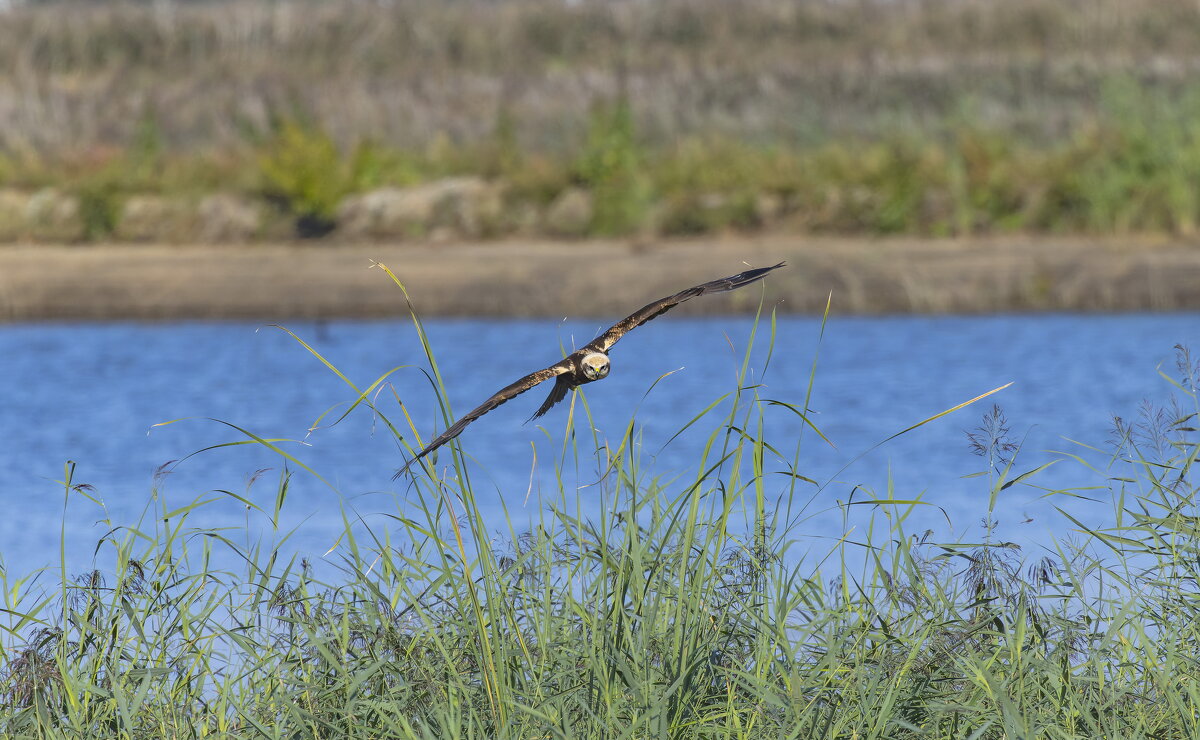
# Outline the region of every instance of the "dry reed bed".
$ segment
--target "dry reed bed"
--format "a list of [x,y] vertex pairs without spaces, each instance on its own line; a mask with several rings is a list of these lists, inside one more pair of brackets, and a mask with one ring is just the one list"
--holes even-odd
[[972,99],[989,124],[1051,134],[1094,110],[1096,83],[1113,73],[1129,72],[1158,85],[1183,86],[1195,69],[1200,43],[1190,31],[1200,14],[1195,3],[1178,0],[1074,2],[1031,0],[1004,3],[921,0],[794,3],[772,0],[733,3],[705,0],[568,4],[541,0],[514,0],[499,3],[340,3],[268,2],[50,5],[12,9],[0,30],[0,120],[0,147],[55,152],[125,144],[135,135],[138,119],[152,114],[173,147],[236,146],[249,130],[265,130],[276,112],[301,113],[346,145],[368,135],[400,146],[421,146],[440,134],[458,141],[487,135],[501,106],[518,113],[522,144],[539,147],[567,146],[577,139],[592,105],[626,85],[635,105],[639,128],[652,138],[716,131],[751,137],[783,138],[880,132],[902,121],[937,128]]

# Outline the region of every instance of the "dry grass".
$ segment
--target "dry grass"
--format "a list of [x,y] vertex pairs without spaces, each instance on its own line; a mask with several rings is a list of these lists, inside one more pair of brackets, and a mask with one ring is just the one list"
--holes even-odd
[[526,148],[560,148],[577,144],[595,101],[613,98],[623,85],[633,102],[639,131],[651,139],[717,132],[754,139],[787,140],[878,133],[902,126],[943,130],[960,115],[1033,136],[1057,136],[1095,111],[1098,85],[1112,75],[1133,74],[1145,83],[1174,89],[1190,84],[1200,45],[1192,29],[1200,16],[1200,7],[1187,0],[1102,0],[1098,2],[929,0],[818,2],[688,0],[569,4],[548,0],[512,0],[507,2],[279,3],[241,2],[22,6],[6,14],[0,29],[0,68],[12,71],[0,80],[0,149],[57,152],[126,145],[135,137],[139,120],[153,116],[172,148],[234,147],[269,129],[273,115],[298,116],[317,124],[344,145],[368,137],[402,147],[423,147],[441,137],[460,142],[488,135],[502,108],[517,118],[519,139]]

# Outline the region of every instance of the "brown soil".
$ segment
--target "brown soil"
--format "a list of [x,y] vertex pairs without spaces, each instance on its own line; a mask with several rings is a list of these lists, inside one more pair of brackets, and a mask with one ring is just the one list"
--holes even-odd
[[[0,321],[139,319],[276,319],[398,316],[407,313],[403,295],[382,271],[369,269],[373,260],[386,264],[404,281],[418,310],[425,316],[620,316],[655,298],[700,282],[786,259],[790,266],[766,280],[766,300],[784,312],[821,312],[831,292],[834,313],[964,313],[1035,310],[1115,311],[1200,309],[1200,246],[1192,244],[1011,238],[967,241],[889,240],[838,240],[774,236],[639,244],[612,242],[532,243],[525,242],[449,245],[279,245],[257,246],[17,246],[0,248]],[[690,303],[679,312],[714,313],[756,310],[762,292],[752,289]]]

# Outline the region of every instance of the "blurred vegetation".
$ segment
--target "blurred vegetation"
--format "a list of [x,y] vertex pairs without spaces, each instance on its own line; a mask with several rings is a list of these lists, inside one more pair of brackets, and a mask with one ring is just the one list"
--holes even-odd
[[[123,205],[131,196],[152,194],[195,204],[206,194],[227,193],[272,207],[300,235],[364,236],[344,229],[347,199],[363,193],[465,176],[482,178],[506,204],[484,231],[489,236],[544,233],[681,235],[771,229],[854,234],[966,235],[1002,232],[1194,232],[1200,215],[1200,85],[1189,71],[1200,50],[1200,6],[1184,0],[989,3],[948,0],[814,2],[694,0],[567,4],[546,0],[323,4],[247,2],[21,4],[6,13],[0,37],[0,93],[0,190],[30,195],[47,188],[70,197],[71,228],[48,231],[95,239],[120,235]],[[36,228],[0,223],[3,238],[41,238]],[[18,219],[19,202],[0,217]]]
[[320,236],[333,230],[335,210],[340,200],[349,190],[350,178],[347,163],[340,155],[335,144],[325,132],[286,121],[258,159],[264,192],[297,217],[300,232]]
[[634,230],[644,221],[649,199],[647,175],[636,140],[631,110],[626,100],[622,100],[610,108],[602,108],[594,112],[578,169],[579,180],[593,193],[594,201],[590,232],[599,235],[619,235]]

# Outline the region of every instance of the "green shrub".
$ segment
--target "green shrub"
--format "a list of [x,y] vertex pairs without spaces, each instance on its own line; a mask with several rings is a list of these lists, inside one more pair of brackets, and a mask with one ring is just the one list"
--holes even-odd
[[623,99],[611,106],[598,106],[593,112],[586,141],[577,166],[578,177],[592,192],[594,200],[593,218],[590,231],[595,235],[612,236],[630,233],[642,225],[649,211],[650,199],[649,183],[642,169],[642,155],[635,138],[632,113],[628,101]]
[[517,139],[517,120],[511,109],[507,105],[503,105],[498,112],[491,136],[483,142],[479,156],[479,162],[476,167],[478,173],[486,178],[502,178],[510,176],[521,169],[524,156]]
[[296,217],[300,235],[318,236],[333,230],[336,210],[342,198],[349,192],[351,179],[345,162],[336,145],[328,134],[311,126],[289,120],[281,123],[258,158],[262,192]]
[[122,196],[120,186],[108,178],[99,177],[86,182],[74,190],[79,199],[80,216],[82,220],[85,240],[99,240],[109,237],[115,229]]
[[797,206],[803,207],[810,202],[799,202],[796,197],[805,187],[807,161],[799,151],[784,146],[748,143],[725,136],[708,136],[684,140],[654,158],[652,168],[653,190],[658,196],[662,208],[658,228],[666,234],[698,234],[729,229],[746,230],[761,228],[781,219]]
[[965,127],[957,130],[949,162],[947,183],[953,204],[953,212],[949,219],[955,233],[966,234],[1020,229],[1031,223],[1040,204],[1039,196],[1046,189],[1038,184],[1042,173],[1030,168],[1028,153],[1018,148],[1014,140],[997,132],[977,127]]
[[388,186],[404,186],[418,183],[422,178],[421,164],[412,155],[368,140],[359,143],[352,152],[349,163],[349,184],[346,190],[361,191]]
[[1059,229],[1126,232],[1130,231],[1193,232],[1200,212],[1200,121],[1200,97],[1193,95],[1175,99],[1142,91],[1128,83],[1115,83],[1106,90],[1104,116],[1078,134],[1057,154],[1055,166],[1048,169],[1053,200],[1042,222],[1059,225]]
[[657,224],[659,232],[669,235],[698,235],[717,232],[730,229],[744,231],[756,229],[763,225],[763,219],[757,208],[755,197],[752,193],[742,193],[729,196],[714,193],[678,195],[665,201]]
[[524,156],[517,169],[508,173],[505,179],[511,196],[518,200],[532,203],[538,206],[546,206],[571,185],[574,177],[571,165],[557,158],[546,156]]

